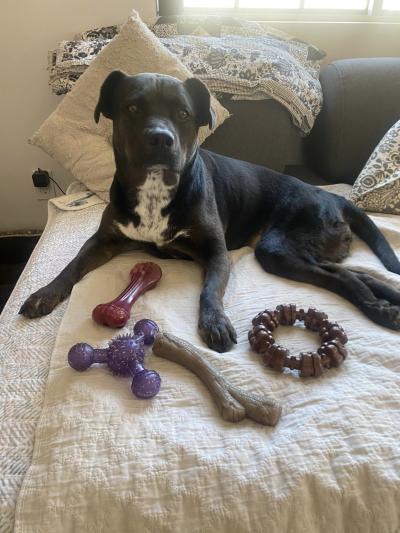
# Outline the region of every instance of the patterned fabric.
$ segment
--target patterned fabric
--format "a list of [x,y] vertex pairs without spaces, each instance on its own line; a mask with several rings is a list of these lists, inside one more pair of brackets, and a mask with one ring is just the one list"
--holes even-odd
[[102,39],[100,38],[96,40],[92,39],[85,41],[65,41],[61,42],[57,49],[49,52],[48,58],[49,64],[50,78],[49,83],[54,93],[58,95],[65,94],[71,91],[79,77],[87,68],[99,52],[109,43],[111,39]]
[[[173,16],[169,17],[160,17],[151,29],[159,37],[171,37],[177,35],[198,35],[219,37],[223,37],[229,35],[240,35],[245,37],[266,36],[273,37],[280,40],[298,42],[306,45],[308,49],[308,59],[321,60],[327,55],[324,51],[311,44],[302,41],[285,32],[272,27],[263,22],[249,21],[233,17],[219,16]],[[102,35],[103,29],[98,30]]]
[[400,214],[400,119],[387,133],[375,149],[354,184],[351,195],[351,200],[359,207],[367,211],[373,211],[387,213]]
[[13,531],[15,505],[21,484],[31,463],[36,425],[41,412],[49,369],[49,362],[59,327],[68,302],[61,303],[51,314],[37,320],[29,320],[18,315],[19,307],[30,294],[52,280],[76,254],[83,243],[96,228],[100,216],[104,208],[104,204],[91,207],[89,216],[87,210],[71,212],[59,211],[49,204],[49,219],[43,234],[0,317],[0,513],[0,533],[9,533]]
[[[168,17],[159,17],[155,24],[149,27],[157,37],[172,37],[178,35],[196,35],[222,37],[229,35],[240,35],[248,37],[253,36],[268,36],[287,41],[296,41],[307,45],[308,49],[308,59],[321,60],[326,56],[326,52],[320,49],[312,44],[304,42],[283,31],[277,29],[268,25],[264,22],[249,21],[233,17],[219,16],[172,16]],[[122,25],[115,25],[105,27],[95,28],[76,35],[74,40],[108,39],[112,39],[119,31]]]
[[319,65],[307,59],[307,47],[299,42],[281,41],[268,37],[250,37],[234,36],[201,38],[203,37],[182,35],[174,37],[161,39],[164,45],[175,55],[198,77],[204,81],[211,90],[219,94],[224,93],[233,95],[233,99],[260,99],[271,97],[283,104],[290,112],[296,125],[305,133],[309,132],[322,106],[322,91],[319,80]]
[[[319,62],[324,53],[312,46],[299,41],[284,33],[254,22],[245,22],[235,23],[235,19],[222,18],[217,25],[214,18],[211,22],[185,18],[185,22],[166,23],[162,20],[151,28],[165,46],[196,76],[203,80],[215,94],[236,99],[253,99],[274,98],[285,106],[291,114],[296,125],[306,134],[310,131],[322,105],[322,92],[319,80]],[[96,56],[120,30],[119,25],[110,27],[94,29],[79,35],[79,39],[72,41],[63,41],[56,50],[49,53],[50,84],[55,94],[64,94],[72,89],[78,78]]]
[[62,41],[59,45],[57,49],[49,51],[48,56],[48,62],[50,74],[49,84],[55,94],[60,95],[70,92],[82,73],[86,70],[92,60],[120,31],[123,25],[122,24],[92,29],[76,35],[74,40],[70,41]]
[[110,40],[116,36],[119,32],[122,26],[123,25],[114,25],[110,26],[97,28],[84,32],[75,36],[75,40],[91,40],[106,39]]

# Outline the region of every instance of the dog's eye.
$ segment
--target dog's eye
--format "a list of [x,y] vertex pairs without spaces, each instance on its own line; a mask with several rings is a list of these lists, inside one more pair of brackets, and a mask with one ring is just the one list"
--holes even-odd
[[181,120],[186,120],[189,116],[189,112],[186,110],[184,109],[182,109],[178,111],[178,115]]
[[134,113],[136,112],[138,108],[137,106],[138,105],[132,104],[128,106],[128,110],[129,112]]

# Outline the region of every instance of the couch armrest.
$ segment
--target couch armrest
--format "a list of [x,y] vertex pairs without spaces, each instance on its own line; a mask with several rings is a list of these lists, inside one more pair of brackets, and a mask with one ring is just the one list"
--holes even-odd
[[320,78],[324,97],[323,108],[306,143],[306,152],[309,165],[324,178],[332,182],[340,182],[353,183],[362,169],[375,147],[387,131],[400,117],[400,57],[337,60],[322,69]]

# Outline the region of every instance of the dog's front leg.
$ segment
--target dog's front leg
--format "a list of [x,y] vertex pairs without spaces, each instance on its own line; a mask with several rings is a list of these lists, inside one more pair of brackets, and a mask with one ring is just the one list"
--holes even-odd
[[48,314],[62,301],[69,295],[75,283],[79,281],[85,274],[105,263],[117,254],[123,251],[126,247],[125,241],[114,241],[106,239],[96,233],[84,244],[76,256],[53,281],[28,297],[28,298],[21,307],[19,313],[29,318],[35,318]]
[[222,353],[231,350],[233,343],[237,342],[236,337],[236,333],[230,321],[224,312],[223,307],[223,297],[229,277],[230,269],[230,263],[225,244],[225,242],[218,242],[209,245],[204,261],[205,271],[205,278],[203,287],[200,298],[200,307],[199,328],[202,338],[211,349]]

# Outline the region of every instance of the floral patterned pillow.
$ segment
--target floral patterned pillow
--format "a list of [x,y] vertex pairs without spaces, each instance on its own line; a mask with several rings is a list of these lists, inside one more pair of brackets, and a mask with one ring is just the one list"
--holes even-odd
[[375,149],[354,184],[350,198],[359,207],[365,210],[385,213],[400,214],[400,121],[399,119],[386,134]]

